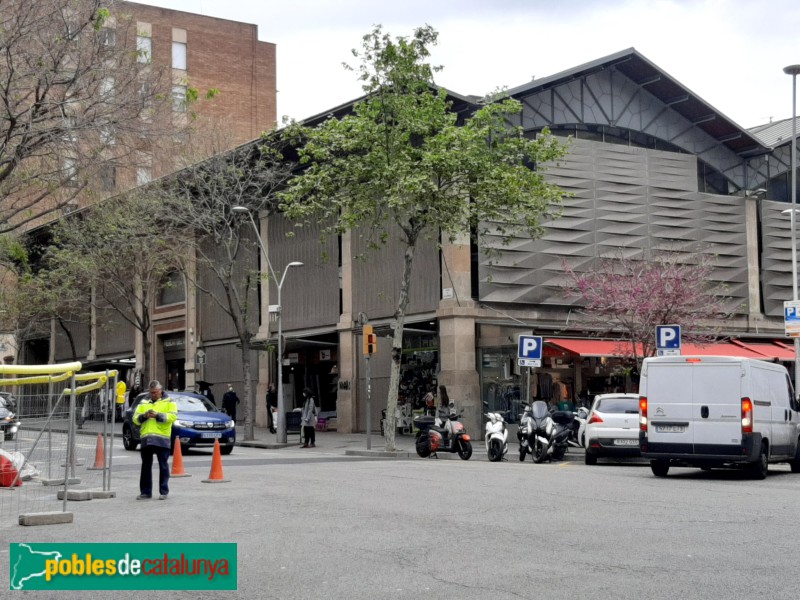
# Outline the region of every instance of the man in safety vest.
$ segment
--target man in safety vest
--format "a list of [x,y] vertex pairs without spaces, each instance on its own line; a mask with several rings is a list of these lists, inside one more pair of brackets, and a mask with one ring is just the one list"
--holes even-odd
[[168,483],[170,474],[168,461],[170,453],[172,424],[177,418],[177,406],[163,392],[162,385],[158,380],[150,381],[149,388],[150,399],[143,399],[137,407],[132,421],[135,425],[140,426],[141,454],[140,494],[136,500],[152,499],[152,471],[153,455],[157,457],[159,468],[159,500],[166,500],[169,493]]

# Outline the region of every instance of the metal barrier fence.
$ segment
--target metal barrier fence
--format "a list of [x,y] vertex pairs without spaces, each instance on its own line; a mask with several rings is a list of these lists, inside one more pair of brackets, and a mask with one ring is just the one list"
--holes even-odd
[[[56,365],[0,365],[0,394],[19,422],[16,433],[0,437],[0,527],[16,522],[24,525],[68,522],[72,520],[68,502],[73,501],[114,497],[111,487],[114,427],[118,394],[124,394],[124,384],[117,390],[117,372],[79,373],[81,362]],[[90,420],[101,420],[102,424],[95,435],[79,435],[79,431]]]

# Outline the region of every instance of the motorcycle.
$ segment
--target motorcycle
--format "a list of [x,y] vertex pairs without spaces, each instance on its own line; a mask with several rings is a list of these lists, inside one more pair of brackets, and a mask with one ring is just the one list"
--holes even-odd
[[518,435],[520,442],[520,462],[524,460],[529,451],[535,463],[540,463],[547,459],[561,460],[568,449],[568,440],[574,418],[572,412],[562,411],[549,412],[547,404],[543,401],[539,400],[526,407],[522,417]]
[[466,432],[464,425],[459,421],[460,417],[451,406],[451,411],[446,423],[437,423],[435,417],[426,415],[417,416],[413,422],[418,430],[415,443],[416,452],[420,457],[425,458],[441,452],[457,453],[462,460],[467,460],[471,457],[473,450],[470,437]]
[[508,442],[507,444],[508,433],[505,421],[501,413],[495,413],[489,412],[485,414],[489,420],[486,424],[485,442],[488,458],[490,462],[499,462],[504,458],[508,451]]

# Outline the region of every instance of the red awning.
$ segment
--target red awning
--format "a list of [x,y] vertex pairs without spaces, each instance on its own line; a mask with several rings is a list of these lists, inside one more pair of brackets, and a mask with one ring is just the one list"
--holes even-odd
[[743,346],[764,356],[772,360],[790,361],[794,360],[794,349],[780,342],[742,342],[738,340],[732,340],[733,344]]
[[[728,342],[720,342],[708,344],[702,346],[683,342],[681,350],[681,355],[718,356],[727,356],[762,359],[794,360],[794,352],[782,344],[765,342],[747,343],[735,340]],[[622,357],[633,356],[631,342],[624,340],[569,339],[557,338],[546,338],[545,343],[567,352],[584,357],[605,357],[613,356]],[[639,346],[638,355],[642,356],[642,350]]]
[[[544,340],[546,343],[571,353],[584,357],[623,356],[630,356],[633,354],[631,341],[623,340],[570,339],[560,339],[548,338]],[[639,351],[639,357],[642,351],[640,346]]]

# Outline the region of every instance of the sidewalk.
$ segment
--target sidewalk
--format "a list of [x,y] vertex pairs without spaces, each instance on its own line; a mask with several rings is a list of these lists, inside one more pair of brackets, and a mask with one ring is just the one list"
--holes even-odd
[[[364,433],[340,433],[336,431],[316,431],[316,447],[328,451],[339,452],[348,456],[368,456],[378,458],[417,458],[414,436],[397,434],[395,438],[396,452],[385,451],[385,440],[377,431],[369,436],[370,449],[367,446],[369,437]],[[254,427],[254,440],[245,440],[245,428],[243,424],[237,424],[237,446],[270,449],[298,449],[302,442],[298,434],[288,434],[286,444],[277,443],[277,435],[269,432],[267,427]],[[81,429],[77,430],[78,434],[95,435],[103,430],[103,421],[86,421]],[[487,460],[483,438],[472,436],[473,454],[472,460],[477,459]],[[506,460],[518,461],[519,448],[514,430],[509,430],[509,448]],[[583,462],[585,454],[583,448],[570,447],[563,460]],[[459,460],[458,455],[449,453],[440,453],[439,458]],[[115,436],[121,436],[121,423],[115,423]],[[529,455],[526,460],[531,461]]]

